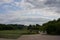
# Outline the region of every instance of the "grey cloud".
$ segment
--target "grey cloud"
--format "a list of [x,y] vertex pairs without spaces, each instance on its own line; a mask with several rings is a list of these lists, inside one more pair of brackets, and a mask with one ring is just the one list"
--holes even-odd
[[30,3],[36,7],[34,8],[44,8],[46,6],[44,4],[46,0],[42,1],[36,0],[26,0],[26,2]]
[[2,15],[4,14],[1,15],[0,13],[0,23],[1,23],[5,24],[3,23],[8,24],[42,24],[50,20],[51,19],[43,18],[38,17],[40,18],[31,18],[33,17],[29,18],[30,17],[25,18],[21,18],[21,15],[20,17],[16,16],[11,15],[13,14],[8,14]]
[[45,4],[51,7],[60,7],[60,0],[47,0]]
[[11,20],[7,23],[14,23],[25,24],[23,23],[28,24],[39,24],[37,23],[42,24],[50,20],[51,19],[39,18],[26,18],[24,19],[20,20],[22,19],[17,19]]
[[[6,9],[9,9],[9,10],[12,9],[12,10],[17,10],[20,9],[20,10],[23,9],[23,10],[27,10],[27,9],[42,9],[42,8],[49,8],[49,10],[51,10],[58,13],[60,13],[59,9],[60,10],[60,0],[43,0],[43,1],[40,1],[40,0],[21,0],[21,2],[13,2],[9,4],[12,4],[8,7]],[[12,7],[10,7],[12,5]],[[17,7],[16,5],[18,5]],[[8,6],[8,5],[7,5]],[[13,6],[14,5],[14,6]],[[5,8],[4,9],[5,9]]]
[[[27,10],[26,12],[22,11],[22,12],[18,12],[17,11],[14,13],[13,12],[6,15],[6,14],[3,14],[2,16],[0,15],[0,23],[7,23],[7,24],[10,24],[10,23],[18,23],[18,24],[36,24],[37,23],[37,24],[41,24],[48,21],[51,19],[57,18],[59,16],[60,17],[59,14],[56,16],[52,14],[53,12],[52,11],[54,11],[54,14],[55,12],[60,13],[60,1],[59,0],[43,0],[43,1],[40,1],[40,0],[25,0],[25,2],[21,3],[20,2],[13,6],[13,7],[10,7],[11,5],[7,5],[7,6],[10,6],[8,8],[11,8],[7,10],[13,9],[14,6],[19,5],[16,8],[21,6],[22,8],[24,8],[25,10]],[[22,18],[25,15],[27,16],[27,18]],[[36,10],[36,11],[33,11],[33,10],[30,11],[30,9],[33,9],[34,8],[34,10]],[[38,14],[34,14],[34,13],[40,13],[41,15]],[[33,16],[38,18],[32,18]],[[36,9],[43,9],[39,11],[39,10]],[[32,15],[27,13],[32,13]],[[31,18],[29,18],[29,15],[31,16]],[[32,7],[32,4],[34,7]],[[48,9],[48,10],[45,10],[45,9]],[[51,10],[51,11],[48,11],[48,10]],[[45,18],[42,17],[44,16]],[[11,3],[13,5],[13,3]],[[7,8],[6,6],[5,8]],[[27,9],[29,9],[29,11]],[[49,12],[51,12],[50,14]],[[49,13],[48,15],[47,13]],[[24,0],[21,0],[24,1]],[[21,11],[21,10],[18,10]],[[23,13],[23,14],[20,13]],[[22,4],[20,5],[20,4]],[[44,8],[46,8],[44,9]],[[41,11],[41,13],[40,12]],[[41,15],[43,15],[41,16]],[[48,17],[46,18],[46,17]],[[49,18],[51,18],[49,19]],[[15,2],[16,3],[16,2]],[[31,5],[30,4],[31,4]],[[25,8],[26,8],[26,9]],[[25,14],[24,13],[25,13]],[[23,15],[24,14],[24,15]],[[51,14],[51,15],[50,15]],[[5,16],[4,16],[5,15]],[[38,16],[39,15],[39,16]],[[44,16],[45,15],[45,16]],[[53,17],[54,16],[54,17]],[[21,19],[22,18],[22,19]]]
[[51,10],[57,13],[60,13],[60,0],[45,0],[41,1],[37,0],[27,0],[25,1],[35,6],[32,8],[39,8],[40,9],[45,8],[49,8],[49,10]]
[[52,10],[58,13],[60,13],[60,0],[47,0],[45,3],[45,5],[51,9]]
[[17,22],[15,21],[19,22],[20,21],[25,22],[23,21],[28,22],[44,22],[49,20],[50,19],[38,18],[28,18],[21,20],[22,19],[18,20],[18,19],[11,21],[13,22]]

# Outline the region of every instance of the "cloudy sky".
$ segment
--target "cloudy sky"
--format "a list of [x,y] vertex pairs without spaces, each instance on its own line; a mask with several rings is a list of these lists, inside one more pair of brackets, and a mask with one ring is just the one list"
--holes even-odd
[[60,18],[60,0],[0,0],[0,23],[7,24],[42,24],[50,20],[56,19]]

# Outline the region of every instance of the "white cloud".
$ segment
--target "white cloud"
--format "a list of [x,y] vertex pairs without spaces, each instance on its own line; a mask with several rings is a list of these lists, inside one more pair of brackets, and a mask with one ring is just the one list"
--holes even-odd
[[29,9],[38,9],[45,8],[46,9],[47,8],[52,11],[59,13],[60,13],[59,9],[60,11],[60,1],[58,0],[23,0],[20,2],[14,2],[16,6],[22,7],[24,10]]
[[5,3],[9,3],[14,1],[12,0],[0,0],[0,2]]
[[[55,4],[54,3],[52,3],[51,5],[47,2],[47,0],[22,0],[21,2],[15,2],[13,0],[2,0],[2,1],[0,1],[1,3],[11,3],[13,5],[18,7],[21,7],[23,10],[10,11],[9,7],[7,8],[7,6],[5,8],[7,8],[9,10],[9,12],[6,13],[5,14],[0,14],[0,23],[19,23],[19,24],[36,24],[36,23],[42,24],[42,23],[49,21],[49,20],[57,19],[60,18],[60,14],[58,14],[58,12],[59,10],[58,10],[60,7],[57,7],[58,4],[55,3]],[[46,4],[46,3],[48,3]],[[57,4],[55,5],[55,4]],[[39,21],[39,20],[41,20]],[[12,2],[12,3],[11,2]],[[53,4],[53,5],[52,4]],[[3,8],[4,8],[4,7]],[[59,13],[60,13],[60,12]]]
[[16,11],[12,11],[8,13],[3,15],[4,14],[0,14],[0,21],[1,19],[0,23],[13,23],[16,24],[14,23],[21,24],[34,24],[38,23],[41,24],[50,20],[56,19],[60,17],[60,15],[55,13],[55,12],[45,9],[32,9],[30,10],[26,10]]

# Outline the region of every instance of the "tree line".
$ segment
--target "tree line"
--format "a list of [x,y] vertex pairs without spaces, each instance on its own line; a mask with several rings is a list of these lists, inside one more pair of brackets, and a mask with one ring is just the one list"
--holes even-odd
[[0,24],[0,30],[16,30],[27,29],[27,30],[32,29],[32,30],[35,29],[39,29],[40,25],[39,24],[33,25],[28,25],[27,27],[27,25],[15,24]]
[[15,24],[0,24],[0,30],[30,30],[28,31],[33,32],[34,31],[38,33],[38,31],[42,31],[47,33],[48,34],[53,34],[58,35],[56,34],[60,35],[60,17],[59,19],[50,21],[47,22],[42,25],[37,24],[35,25],[30,25],[26,26],[28,25]]
[[0,30],[20,30],[25,28],[26,26],[25,25],[17,24],[0,24]]

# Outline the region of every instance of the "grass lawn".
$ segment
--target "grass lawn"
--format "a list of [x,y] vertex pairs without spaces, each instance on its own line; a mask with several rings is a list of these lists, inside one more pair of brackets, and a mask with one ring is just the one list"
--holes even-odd
[[4,31],[0,31],[0,38],[6,38],[15,39],[19,37],[24,33],[28,33],[28,31],[24,30],[2,30]]

